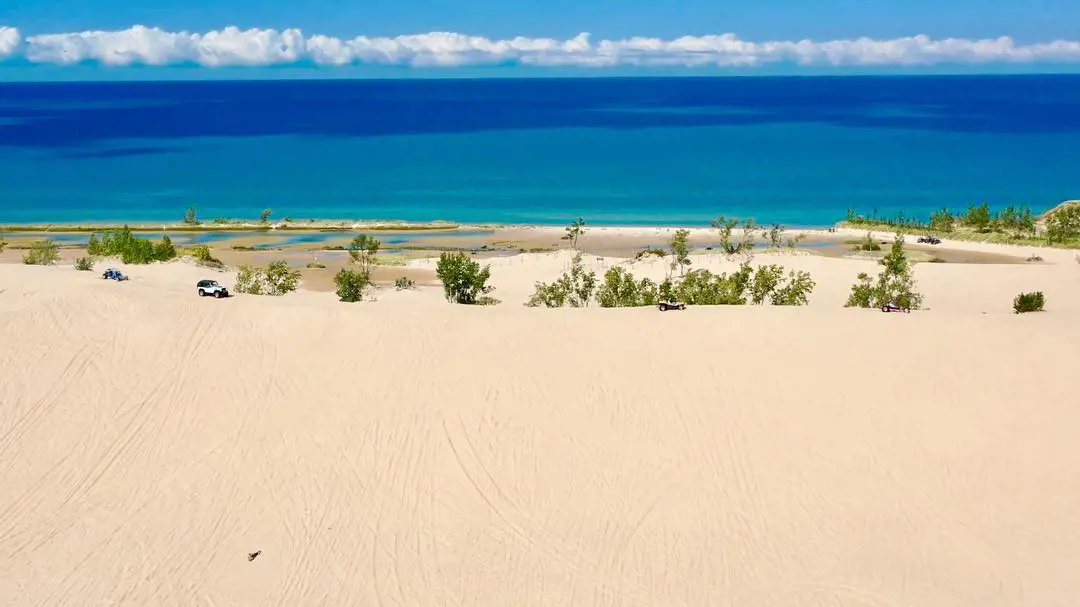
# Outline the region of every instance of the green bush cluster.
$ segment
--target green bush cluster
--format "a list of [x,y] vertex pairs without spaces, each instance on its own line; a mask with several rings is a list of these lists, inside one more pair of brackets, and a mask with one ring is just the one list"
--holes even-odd
[[368,275],[361,271],[342,268],[335,276],[334,281],[337,287],[336,292],[340,301],[347,302],[357,302],[363,299],[364,292],[370,284]]
[[404,290],[411,289],[415,288],[415,282],[411,279],[404,276],[395,279],[395,288],[398,290]]
[[50,239],[45,239],[33,243],[30,248],[23,256],[23,263],[29,265],[52,265],[60,259],[58,247],[55,242]]
[[911,265],[903,248],[904,239],[902,234],[897,232],[889,253],[877,262],[883,267],[876,278],[866,273],[857,274],[858,282],[853,285],[845,307],[877,308],[891,303],[905,309],[918,309],[922,302],[922,295],[915,291],[916,284],[912,275]]
[[224,268],[224,264],[218,259],[212,256],[210,248],[206,245],[197,245],[192,248],[191,253],[198,265],[220,269]]
[[638,280],[629,272],[623,268],[616,266],[607,271],[596,293],[597,303],[602,307],[634,307],[654,305],[660,300],[659,285],[648,278]]
[[596,290],[597,280],[595,272],[586,272],[582,265],[582,253],[576,253],[573,257],[570,270],[552,283],[536,282],[536,290],[526,304],[530,307],[583,307],[588,306]]
[[653,305],[663,300],[673,300],[692,305],[806,305],[816,284],[806,271],[790,271],[785,276],[785,269],[779,265],[760,266],[755,269],[748,263],[743,263],[736,272],[716,274],[704,269],[692,270],[679,279],[670,279],[658,284],[648,279],[638,279],[621,267],[612,268],[606,274],[597,294],[597,300],[601,307],[629,307]]
[[1013,309],[1016,314],[1044,311],[1045,299],[1044,294],[1040,291],[1028,293],[1021,293],[1016,296],[1013,301]]
[[276,261],[263,268],[244,265],[239,267],[234,289],[238,293],[279,296],[295,291],[299,285],[300,272],[291,268],[286,261]]
[[436,274],[443,286],[445,295],[448,301],[452,303],[471,305],[492,305],[500,302],[489,295],[495,288],[486,283],[490,278],[490,266],[482,266],[463,252],[444,252],[440,256],[436,269]]
[[95,233],[90,236],[87,247],[87,252],[90,256],[101,257],[119,257],[124,264],[144,264],[156,261],[167,261],[176,257],[177,251],[167,234],[158,243],[154,243],[149,240],[135,236],[128,227],[103,233],[100,238]]
[[1059,209],[1047,217],[1045,222],[1046,236],[1048,243],[1052,244],[1061,243],[1080,238],[1080,204],[1072,204]]
[[74,267],[77,271],[89,271],[93,270],[94,262],[93,258],[89,257],[81,257],[75,260]]

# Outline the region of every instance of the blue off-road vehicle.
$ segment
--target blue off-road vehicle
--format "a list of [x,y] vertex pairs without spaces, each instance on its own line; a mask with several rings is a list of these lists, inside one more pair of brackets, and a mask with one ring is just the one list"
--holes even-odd
[[124,274],[117,269],[113,268],[108,268],[102,275],[102,279],[109,279],[119,281],[124,281],[128,280],[128,276]]

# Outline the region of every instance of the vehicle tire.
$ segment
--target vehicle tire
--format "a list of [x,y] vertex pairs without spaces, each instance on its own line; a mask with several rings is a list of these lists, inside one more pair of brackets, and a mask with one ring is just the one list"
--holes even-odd
[[881,311],[886,313],[889,311],[888,306],[882,306]]
[[658,307],[661,312],[667,311],[668,308],[666,304],[661,303]]
[[199,289],[198,291],[198,295],[201,297],[205,297],[206,296],[206,292],[202,289]]
[[215,298],[222,298],[225,296],[223,292],[219,290],[215,292]]

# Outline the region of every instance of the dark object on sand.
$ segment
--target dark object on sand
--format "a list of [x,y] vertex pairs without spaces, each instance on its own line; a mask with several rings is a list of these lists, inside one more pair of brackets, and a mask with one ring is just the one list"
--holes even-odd
[[882,311],[887,313],[892,312],[899,312],[910,313],[910,308],[902,308],[895,304],[890,302],[883,305],[881,309]]
[[250,552],[247,556],[249,562],[253,561],[253,560],[261,554],[261,550],[251,553]]
[[658,305],[658,309],[663,312],[669,310],[686,310],[686,304],[672,301],[667,302],[660,302]]
[[940,244],[941,240],[937,237],[926,235],[928,236],[922,236],[918,238],[917,242],[923,244],[929,244],[933,245]]
[[110,279],[118,281],[123,281],[128,280],[127,276],[117,269],[113,268],[109,268],[103,273],[102,278],[105,279]]

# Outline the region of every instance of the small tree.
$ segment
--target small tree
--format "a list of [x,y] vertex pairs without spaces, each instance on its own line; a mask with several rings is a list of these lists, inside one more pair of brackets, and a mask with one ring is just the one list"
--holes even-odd
[[758,228],[754,219],[751,218],[744,221],[743,226],[743,231],[741,240],[739,244],[738,251],[744,254],[750,254],[753,250],[754,247],[755,233]]
[[796,249],[800,242],[806,239],[806,233],[800,233],[796,235],[787,239],[786,244],[787,247],[792,250]]
[[198,225],[197,212],[196,207],[192,206],[187,208],[184,218],[183,222],[187,225]]
[[8,243],[7,242],[5,238],[3,233],[0,233],[0,253],[2,253],[5,249]]
[[398,290],[406,290],[415,288],[415,281],[407,277],[403,276],[395,279],[395,288]]
[[272,212],[272,210],[268,208],[264,208],[259,217],[259,223],[264,224],[268,223],[270,217]]
[[367,235],[357,235],[350,243],[347,249],[350,257],[354,263],[358,264],[362,273],[370,279],[370,272],[381,243],[378,239]]
[[90,257],[81,257],[75,260],[74,266],[76,270],[81,271],[90,271],[93,269],[94,263],[93,259]]
[[1016,296],[1013,301],[1013,310],[1017,314],[1032,312],[1044,311],[1045,299],[1044,295],[1041,291],[1028,293],[1021,293]]
[[689,257],[689,243],[688,245],[689,230],[683,229],[676,230],[669,242],[672,259],[670,263],[671,274],[678,268],[680,275],[685,275],[685,269],[690,266],[692,262]]
[[164,235],[161,241],[153,246],[153,258],[160,261],[170,260],[176,257],[177,253],[174,245],[168,235]]
[[857,277],[858,282],[852,286],[846,307],[880,307],[890,303],[906,309],[918,309],[922,302],[922,295],[915,291],[915,283],[911,270],[911,265],[903,248],[904,239],[902,233],[897,232],[889,253],[877,262],[883,267],[875,280],[865,273],[860,273]]
[[357,302],[362,301],[365,289],[370,285],[368,276],[364,272],[342,268],[335,276],[334,281],[337,286],[336,294],[338,295],[340,301],[347,302]]
[[954,228],[955,219],[949,208],[943,208],[931,214],[929,227],[934,230],[945,232],[952,232]]
[[775,222],[772,226],[767,229],[762,230],[762,234],[763,238],[766,238],[769,244],[769,248],[774,249],[779,249],[782,245],[782,239],[784,230],[784,226]]
[[498,301],[487,295],[495,289],[486,283],[490,278],[490,266],[481,267],[479,263],[471,259],[464,252],[444,252],[440,256],[436,269],[436,275],[442,283],[447,300],[452,303],[475,305],[488,305],[498,303]]
[[984,203],[978,206],[969,205],[964,220],[966,225],[979,231],[985,231],[989,229],[993,218],[988,204]]
[[45,239],[33,243],[29,251],[23,255],[23,260],[24,264],[31,265],[51,265],[55,263],[59,260],[59,256],[58,247],[55,242],[50,239]]
[[738,219],[729,219],[722,215],[711,221],[711,227],[718,230],[721,242],[721,247],[725,254],[729,255],[733,255],[739,252],[738,248],[731,243],[732,232],[738,224]]
[[585,232],[585,227],[586,222],[583,218],[579,218],[574,221],[565,227],[565,233],[560,239],[569,241],[572,249],[576,251],[577,249],[578,240]]

